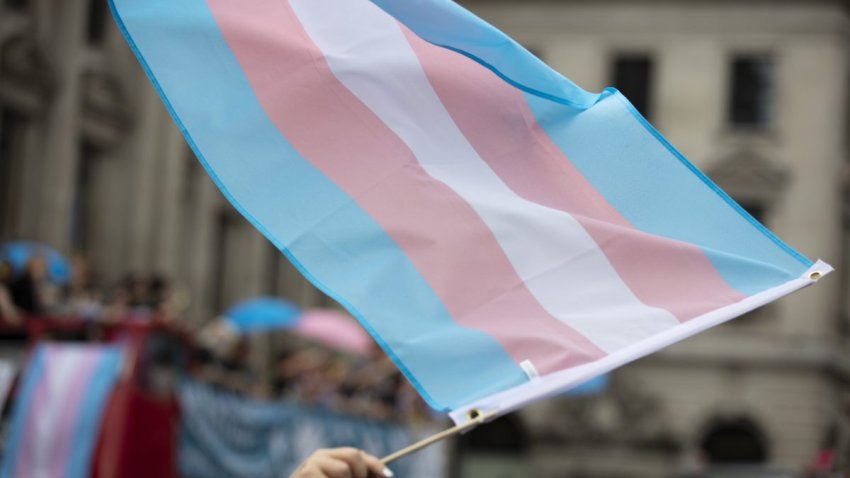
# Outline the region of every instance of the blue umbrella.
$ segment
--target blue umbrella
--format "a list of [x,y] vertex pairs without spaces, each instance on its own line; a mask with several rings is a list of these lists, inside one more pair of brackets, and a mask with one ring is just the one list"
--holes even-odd
[[71,268],[67,260],[57,251],[53,248],[44,244],[28,241],[14,241],[3,244],[0,248],[0,261],[5,261],[9,263],[14,274],[20,274],[24,272],[29,261],[37,255],[41,255],[45,260],[50,278],[54,283],[61,284],[67,283],[70,278],[71,272]]
[[298,307],[285,300],[269,297],[259,297],[240,302],[233,306],[224,314],[227,322],[231,324],[237,332],[242,334],[262,332],[271,330],[286,329],[295,325],[302,312]]

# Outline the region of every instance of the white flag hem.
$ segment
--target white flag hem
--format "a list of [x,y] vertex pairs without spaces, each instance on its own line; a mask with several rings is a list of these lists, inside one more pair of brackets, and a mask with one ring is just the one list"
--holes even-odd
[[484,398],[451,411],[450,416],[457,425],[470,421],[470,411],[474,410],[484,414],[503,415],[536,401],[562,393],[607,372],[727,321],[746,313],[802,288],[812,284],[834,269],[828,264],[819,260],[798,278],[690,320],[611,354],[591,363],[538,378],[526,383]]

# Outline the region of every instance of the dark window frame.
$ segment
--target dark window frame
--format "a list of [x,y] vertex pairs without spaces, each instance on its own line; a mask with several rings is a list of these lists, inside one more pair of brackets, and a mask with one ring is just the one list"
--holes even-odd
[[726,112],[726,123],[734,129],[763,130],[768,129],[773,125],[775,118],[776,88],[777,80],[776,58],[773,53],[763,51],[733,52],[728,61]]
[[107,0],[89,0],[87,7],[87,23],[85,32],[87,44],[91,46],[98,46],[104,43],[106,36],[109,14]]
[[651,119],[654,113],[656,70],[657,65],[656,56],[650,51],[617,51],[611,56],[609,79],[611,84],[621,92],[646,119]]

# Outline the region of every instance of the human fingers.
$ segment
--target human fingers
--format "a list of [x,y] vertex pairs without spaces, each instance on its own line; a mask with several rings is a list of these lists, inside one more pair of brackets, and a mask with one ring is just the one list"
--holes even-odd
[[393,477],[392,473],[379,459],[360,450],[353,448],[339,448],[328,450],[331,456],[345,461],[350,465],[354,478],[369,478],[370,475],[381,477]]
[[345,463],[348,467],[352,478],[368,478],[368,470],[364,458],[364,453],[358,449],[345,447],[346,448],[327,449],[328,456],[332,457]]
[[348,464],[344,461],[333,457],[329,450],[318,450],[310,455],[292,475],[290,478],[352,478],[351,472]]
[[[321,461],[317,465],[323,473],[322,477],[333,478],[361,478],[361,477],[355,474],[348,462],[328,455],[322,457]],[[362,478],[367,478],[368,478],[365,474]]]
[[369,454],[363,453],[364,457],[364,460],[369,471],[372,475],[380,477],[390,478],[394,476],[393,472],[378,458]]

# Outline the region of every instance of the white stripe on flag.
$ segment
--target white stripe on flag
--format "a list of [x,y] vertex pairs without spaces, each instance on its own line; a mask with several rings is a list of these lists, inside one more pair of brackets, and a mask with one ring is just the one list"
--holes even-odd
[[512,192],[478,155],[455,124],[428,81],[415,55],[396,21],[367,0],[291,0],[291,4],[308,34],[321,50],[338,79],[408,145],[428,174],[447,185],[471,205],[492,231],[517,272],[537,299],[552,315],[575,329],[605,351],[611,352],[676,325],[678,321],[669,312],[642,304],[624,283],[595,242],[571,215],[524,199]]
[[719,308],[688,321],[644,341],[632,345],[596,361],[580,366],[562,370],[541,378],[486,397],[451,411],[450,415],[457,425],[470,421],[468,412],[473,409],[485,414],[496,412],[502,415],[544,398],[557,395],[610,371],[682,340],[688,338],[778,299],[797,290],[815,283],[817,279],[811,279],[811,273],[818,272],[821,277],[833,271],[831,266],[819,260],[798,278],[744,299],[739,302]]

